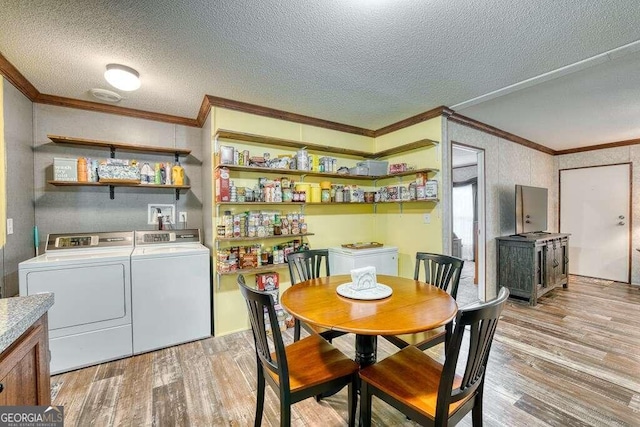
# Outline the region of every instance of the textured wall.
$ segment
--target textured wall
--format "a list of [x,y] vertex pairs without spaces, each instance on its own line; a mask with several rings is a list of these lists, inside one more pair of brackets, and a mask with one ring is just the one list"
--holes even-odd
[[495,296],[496,272],[496,237],[515,233],[514,211],[515,207],[515,184],[529,185],[549,188],[548,231],[557,231],[558,185],[554,157],[471,128],[448,121],[448,140],[452,143],[460,143],[485,150],[486,216],[486,281],[487,297]]
[[4,127],[6,162],[7,218],[13,218],[14,233],[7,236],[4,252],[4,282],[3,297],[12,296],[18,294],[18,263],[34,255],[32,232],[34,223],[33,188],[33,163],[34,157],[32,147],[33,115],[32,103],[12,85],[5,80],[3,85],[4,91]]
[[640,145],[632,145],[630,146],[621,147],[571,154],[556,156],[555,174],[557,180],[559,177],[559,170],[573,168],[593,166],[600,166],[631,162],[632,166],[632,192],[631,196],[632,218],[632,227],[631,282],[634,284],[640,284],[640,253],[634,249],[640,247],[640,166]]
[[[43,243],[47,233],[130,230],[139,229],[153,229],[153,225],[147,225],[147,205],[151,203],[176,204],[176,212],[188,211],[188,228],[202,228],[202,150],[201,129],[121,116],[47,105],[34,104],[34,142],[35,162],[33,179],[35,190],[36,220]],[[109,157],[109,150],[54,144],[46,137],[51,134],[151,146],[185,148],[193,150],[191,155],[180,160],[185,170],[185,179],[191,186],[191,191],[181,192],[179,201],[175,201],[175,191],[167,189],[115,188],[115,199],[110,201],[108,188],[76,187],[57,187],[46,183],[53,177],[53,157],[89,157],[99,159]],[[134,158],[142,162],[174,162],[173,156],[125,152],[116,152],[116,158]]]

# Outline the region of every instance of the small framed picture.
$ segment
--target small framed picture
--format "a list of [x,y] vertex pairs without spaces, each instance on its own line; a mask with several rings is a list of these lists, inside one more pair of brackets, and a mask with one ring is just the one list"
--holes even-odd
[[428,199],[434,199],[438,197],[438,182],[435,180],[427,180],[425,184],[425,198]]

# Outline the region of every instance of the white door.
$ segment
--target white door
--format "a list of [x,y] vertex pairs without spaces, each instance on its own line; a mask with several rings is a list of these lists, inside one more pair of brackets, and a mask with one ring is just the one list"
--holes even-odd
[[630,164],[617,165],[564,170],[560,170],[560,232],[571,234],[569,242],[569,273],[579,275],[612,280],[629,283],[630,229]]

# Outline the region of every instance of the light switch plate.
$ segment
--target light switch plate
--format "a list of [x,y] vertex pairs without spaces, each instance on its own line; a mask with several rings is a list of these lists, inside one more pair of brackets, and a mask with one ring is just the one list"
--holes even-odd
[[431,222],[431,217],[430,213],[424,213],[423,216],[423,223],[426,224],[430,224]]
[[6,231],[7,235],[9,235],[13,234],[14,230],[13,219],[11,218],[7,218],[6,223]]

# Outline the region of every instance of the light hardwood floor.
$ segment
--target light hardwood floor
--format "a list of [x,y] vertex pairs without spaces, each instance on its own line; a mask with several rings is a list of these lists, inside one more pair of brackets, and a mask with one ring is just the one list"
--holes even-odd
[[[569,290],[557,289],[543,297],[535,308],[510,299],[499,323],[487,371],[484,404],[484,422],[486,426],[640,426],[640,288],[608,281],[571,277]],[[216,337],[75,371],[52,377],[53,404],[65,406],[65,425],[92,426],[246,426],[253,425],[255,398],[255,361],[251,335],[245,332],[223,337]],[[346,426],[346,390],[319,403],[311,398],[292,407],[292,426]],[[416,425],[394,409],[374,398],[373,425],[381,426]],[[268,388],[263,426],[279,426],[278,398]],[[353,337],[349,335],[335,340],[335,345],[353,357]],[[379,360],[396,350],[384,340],[379,339]],[[443,351],[440,345],[428,352],[441,360]],[[459,425],[471,426],[469,415]]]

